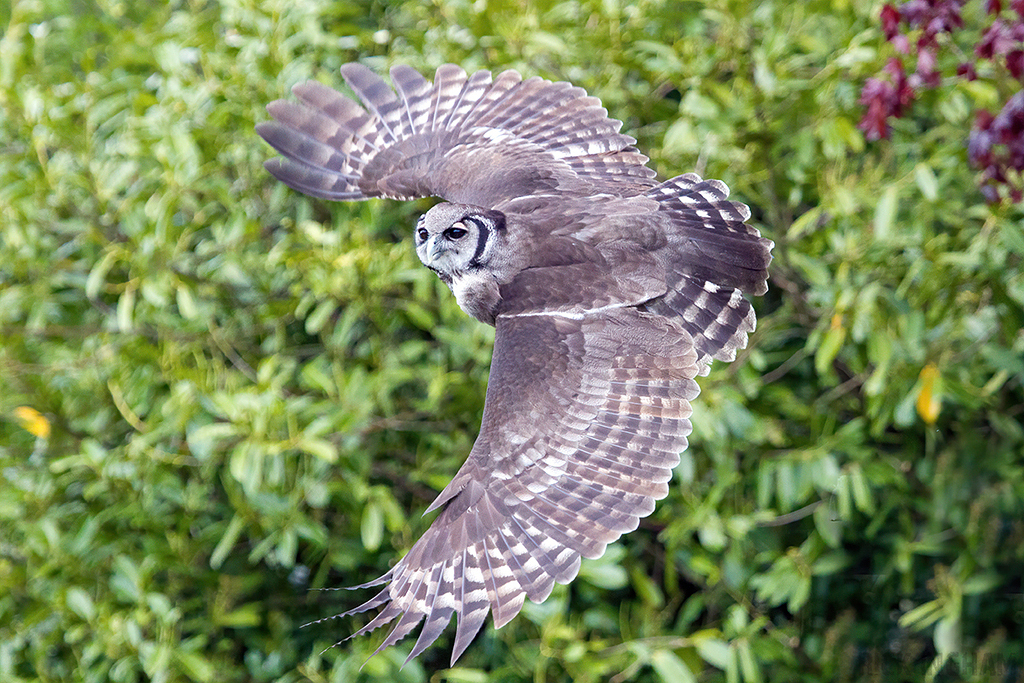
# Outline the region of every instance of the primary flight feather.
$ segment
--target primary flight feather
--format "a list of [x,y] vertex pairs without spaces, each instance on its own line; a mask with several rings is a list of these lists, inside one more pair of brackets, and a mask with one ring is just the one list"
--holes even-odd
[[491,611],[498,628],[518,614],[526,597],[538,603],[577,574],[582,557],[599,558],[608,544],[635,527],[664,495],[690,430],[690,401],[699,394],[695,376],[707,374],[712,359],[732,361],[756,325],[753,309],[743,294],[764,294],[773,244],[747,223],[749,208],[729,199],[725,183],[688,173],[659,184],[643,156],[596,99],[570,84],[523,78],[515,71],[466,73],[454,64],[439,67],[432,83],[408,66],[391,69],[392,87],[365,66],[353,63],[341,67],[343,77],[362,104],[312,80],[292,89],[299,103],[277,100],[267,107],[274,120],[258,125],[257,132],[283,156],[265,164],[272,175],[305,194],[335,200],[437,196],[445,200],[420,217],[413,231],[418,257],[450,287],[463,311],[497,329],[480,433],[464,465],[428,509],[441,512],[425,534],[387,574],[363,586],[384,585],[382,591],[352,612],[383,608],[356,636],[398,620],[377,652],[423,626],[408,658],[415,657],[440,635],[454,614],[457,619],[452,665],[465,650]]

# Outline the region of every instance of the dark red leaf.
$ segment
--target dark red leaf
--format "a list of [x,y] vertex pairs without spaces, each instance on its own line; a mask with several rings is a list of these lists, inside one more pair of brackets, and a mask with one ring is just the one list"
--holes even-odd
[[977,168],[983,168],[989,165],[992,160],[991,150],[992,146],[992,135],[986,131],[978,130],[974,130],[969,134],[967,147],[969,160],[972,165]]
[[1024,133],[1024,90],[1010,98],[999,113],[992,119],[991,128],[998,137],[999,142],[1006,144],[1019,144]]
[[965,78],[970,81],[976,80],[977,77],[977,73],[973,64],[966,62],[962,62],[957,68],[957,75]]
[[864,131],[866,140],[871,141],[888,138],[889,130],[884,105],[880,100],[873,100],[869,106],[867,111],[858,124],[858,128]]
[[1008,69],[1013,77],[1019,80],[1022,78],[1022,74],[1024,74],[1024,51],[1017,49],[1008,53],[1006,57],[1006,64]]
[[910,26],[915,27],[920,26],[925,20],[930,13],[929,3],[924,0],[911,0],[900,6],[899,11],[903,18]]
[[936,57],[934,51],[929,49],[919,51],[917,65],[915,73],[920,77],[924,85],[934,88],[940,84],[940,75],[936,67]]
[[989,130],[995,117],[988,111],[983,109],[977,111],[975,114],[974,128],[981,130]]
[[897,34],[901,17],[900,13],[892,4],[887,4],[883,6],[881,13],[881,21],[883,29],[887,39],[891,41]]
[[897,79],[905,77],[905,68],[901,59],[893,57],[888,60],[883,70],[886,73]]
[[1014,48],[1016,43],[1008,26],[997,19],[985,32],[975,49],[975,53],[979,58],[990,59],[996,55],[1004,55]]

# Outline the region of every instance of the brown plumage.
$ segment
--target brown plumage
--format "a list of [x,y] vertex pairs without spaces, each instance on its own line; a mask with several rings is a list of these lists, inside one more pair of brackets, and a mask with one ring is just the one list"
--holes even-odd
[[424,623],[408,658],[413,658],[438,637],[454,614],[457,618],[453,665],[492,611],[497,628],[517,615],[526,599],[544,601],[555,584],[573,580],[582,557],[597,558],[622,534],[634,529],[664,495],[690,430],[690,401],[699,394],[695,376],[706,374],[712,359],[732,361],[756,323],[745,294],[764,294],[772,244],[745,222],[751,214],[745,205],[729,201],[725,184],[688,174],[660,183],[617,121],[581,89],[507,71],[493,79],[486,70],[469,75],[453,64],[439,67],[432,83],[407,66],[391,69],[393,89],[364,66],[348,63],[341,73],[364,106],[319,83],[307,82],[293,88],[300,102],[273,101],[267,108],[276,121],[260,124],[257,131],[284,156],[267,162],[267,169],[287,185],[313,196],[338,200],[435,196],[448,200],[425,213],[414,230],[418,256],[450,286],[464,310],[497,329],[481,430],[467,461],[430,507],[441,512],[425,534],[386,575],[364,586],[385,584],[379,594],[351,612],[382,609],[357,635],[398,620],[379,649],[396,643]]

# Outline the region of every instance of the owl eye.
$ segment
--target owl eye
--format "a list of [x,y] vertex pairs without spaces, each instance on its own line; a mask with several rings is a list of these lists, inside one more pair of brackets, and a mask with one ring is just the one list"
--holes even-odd
[[458,227],[453,226],[446,229],[443,233],[445,237],[452,240],[456,240],[460,239],[467,234],[468,231],[465,228]]
[[420,241],[425,241],[429,236],[428,229],[421,227],[417,231],[417,235]]

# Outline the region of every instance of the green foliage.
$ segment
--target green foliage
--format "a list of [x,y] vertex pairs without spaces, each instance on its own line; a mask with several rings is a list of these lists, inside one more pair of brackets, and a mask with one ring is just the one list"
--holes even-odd
[[[78,2],[25,0],[0,9],[0,231],[0,678],[6,681],[427,681],[621,681],[986,680],[1024,667],[1020,589],[1024,519],[1024,219],[1018,206],[985,206],[965,158],[971,112],[993,98],[979,83],[952,82],[922,96],[886,142],[866,144],[857,128],[859,86],[891,57],[872,6],[849,2],[514,2]],[[736,364],[715,366],[694,408],[694,434],[669,496],[637,531],[499,632],[489,626],[454,669],[445,669],[451,637],[400,670],[411,641],[362,665],[381,637],[371,635],[329,647],[366,622],[363,617],[301,625],[355,607],[361,595],[319,591],[373,579],[408,548],[429,522],[418,516],[467,455],[479,421],[493,331],[466,317],[404,239],[426,202],[330,205],[292,193],[261,170],[271,152],[252,131],[267,103],[308,77],[339,87],[338,65],[356,58],[378,69],[402,61],[426,72],[444,62],[570,80],[600,97],[666,177],[691,169],[726,181],[776,247],[769,295],[757,301],[760,327]]]

